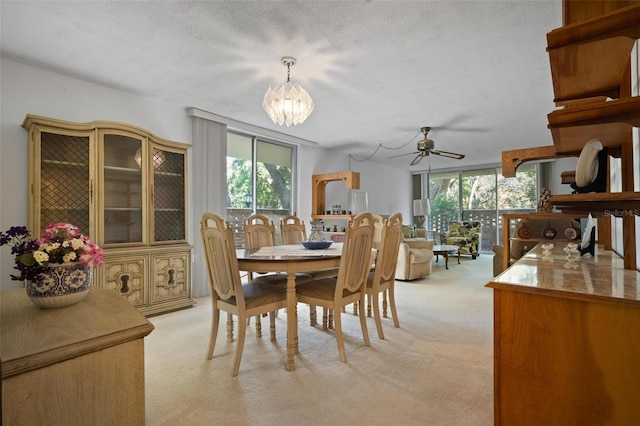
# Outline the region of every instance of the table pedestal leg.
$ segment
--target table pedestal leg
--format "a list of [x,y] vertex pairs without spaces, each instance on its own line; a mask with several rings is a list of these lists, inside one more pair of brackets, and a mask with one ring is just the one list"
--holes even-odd
[[294,362],[294,357],[297,352],[297,316],[297,305],[295,287],[295,273],[289,271],[287,281],[287,364],[286,368],[290,371],[295,369]]

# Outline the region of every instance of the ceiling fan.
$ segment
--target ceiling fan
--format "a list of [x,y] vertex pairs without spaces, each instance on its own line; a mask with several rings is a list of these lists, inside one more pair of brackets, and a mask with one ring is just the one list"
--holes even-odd
[[[418,155],[414,159],[410,164],[412,166],[417,164],[425,157],[433,154],[455,159],[461,159],[465,157],[465,155],[444,151],[434,150],[435,142],[427,137],[428,133],[431,129],[431,127],[422,127],[421,130],[424,135],[424,139],[417,142],[417,152],[413,153]],[[402,154],[405,155],[410,155],[408,154]]]

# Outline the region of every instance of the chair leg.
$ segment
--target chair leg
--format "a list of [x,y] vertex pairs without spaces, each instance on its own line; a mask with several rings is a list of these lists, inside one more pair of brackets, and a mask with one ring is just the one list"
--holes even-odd
[[399,328],[399,321],[395,302],[394,285],[392,284],[388,291],[389,291],[389,299],[394,325],[397,328]]
[[322,326],[323,331],[328,329],[328,309],[325,307],[323,307]]
[[227,343],[232,343],[233,341],[233,316],[231,313],[227,312]]
[[235,360],[232,375],[233,377],[237,376],[242,356],[246,332],[246,321],[240,321],[239,319],[238,323],[239,325]]
[[383,294],[382,307],[383,305],[383,317],[386,318],[387,318],[387,309],[388,305],[387,300],[387,292],[386,290],[382,292]]
[[372,317],[372,297],[369,293],[367,296],[367,317]]
[[261,318],[258,314],[255,318],[256,326],[256,337],[261,339],[262,335]]
[[212,359],[218,331],[220,311],[215,307],[213,307],[212,322],[212,326],[210,336],[206,359],[208,360]]
[[270,325],[270,341],[273,342],[276,340],[276,324],[275,320],[277,315],[277,311],[269,313]]
[[342,362],[346,363],[346,355],[344,345],[344,341],[343,337],[341,319],[342,316],[340,312],[335,318],[335,332],[336,340],[340,358]]
[[369,298],[373,298],[373,306],[374,316],[377,332],[380,339],[384,341],[384,335],[381,320],[380,310],[378,296],[379,293],[375,292],[377,293],[369,295]]
[[316,326],[317,324],[317,315],[316,306],[314,305],[309,305],[310,311],[310,325],[312,326]]
[[362,296],[359,302],[360,308],[360,316],[359,314],[365,346],[370,346],[370,342],[368,332],[366,320],[365,309],[365,300],[364,296]]
[[334,329],[334,309],[328,309],[328,328],[330,329]]

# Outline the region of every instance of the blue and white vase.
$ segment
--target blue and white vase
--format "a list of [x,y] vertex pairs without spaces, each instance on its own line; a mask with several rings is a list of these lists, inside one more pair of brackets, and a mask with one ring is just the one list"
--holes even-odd
[[58,308],[72,305],[79,302],[88,294],[92,281],[93,268],[80,263],[66,263],[64,264],[51,264],[46,272],[40,274],[42,280],[35,282],[27,281],[26,286],[26,290],[30,300],[36,305],[42,308]]

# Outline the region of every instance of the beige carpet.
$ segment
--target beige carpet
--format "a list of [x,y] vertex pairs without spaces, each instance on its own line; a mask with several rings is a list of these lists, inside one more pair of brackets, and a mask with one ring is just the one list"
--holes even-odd
[[492,278],[492,255],[483,253],[477,260],[462,257],[460,266],[453,258],[445,271],[442,259],[434,264],[433,273],[425,279],[408,282],[397,281],[396,289],[400,328],[394,328],[391,318],[383,319],[386,340],[378,340],[373,317],[368,320],[371,347],[364,347],[358,317],[343,313],[347,364],[340,362],[333,332],[309,326],[307,306],[299,305],[299,338],[300,354],[296,356],[296,371],[286,371],[286,313],[281,311],[277,320],[277,342],[271,343],[268,336],[268,318],[263,319],[263,338],[255,338],[254,320],[248,329],[239,376],[231,377],[235,345],[226,343],[225,323],[221,328],[213,360],[205,361],[211,315],[210,298],[199,298],[194,308],[150,318],[156,328],[145,340],[146,380],[146,412],[148,425],[401,425],[493,425],[492,291],[483,286]]

